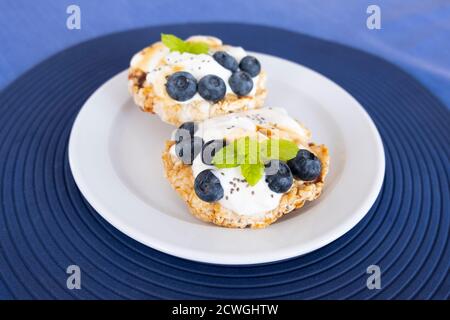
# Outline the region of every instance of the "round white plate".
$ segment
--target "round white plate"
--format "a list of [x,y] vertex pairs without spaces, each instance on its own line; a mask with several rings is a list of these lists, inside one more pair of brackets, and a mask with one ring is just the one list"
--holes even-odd
[[123,71],[105,83],[88,99],[77,117],[72,130],[69,143],[69,160],[74,178],[83,195],[98,213],[118,229],[139,242],[166,253],[191,260],[222,264],[253,264],[280,260],[311,252],[331,242],[344,234],[359,222],[372,206],[381,188],[384,175],[385,165],[383,146],[375,125],[359,103],[343,89],[325,77],[296,63],[264,54],[253,53],[261,62],[268,75],[268,91],[267,106],[286,108],[291,116],[299,120],[313,132],[313,142],[326,144],[330,150],[331,161],[330,170],[322,196],[317,200],[286,216],[267,228],[258,230],[224,228],[202,222],[191,215],[183,202],[164,178],[161,156],[165,141],[169,138],[173,127],[162,122],[157,116],[143,113],[134,104],[127,91],[127,72]]

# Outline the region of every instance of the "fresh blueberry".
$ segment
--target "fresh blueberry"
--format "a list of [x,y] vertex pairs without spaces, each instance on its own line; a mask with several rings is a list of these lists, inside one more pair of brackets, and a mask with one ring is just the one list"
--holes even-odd
[[293,177],[291,171],[286,163],[278,160],[271,160],[265,165],[266,181],[268,185],[269,189],[276,193],[284,193],[288,191],[293,183]]
[[224,197],[224,192],[223,188],[220,183],[220,180],[213,174],[211,170],[207,169],[199,173],[195,179],[194,185],[194,189],[197,196],[202,200],[206,202],[215,202],[219,200]]
[[247,72],[251,77],[253,77],[257,76],[260,72],[261,71],[261,67],[260,63],[255,57],[251,56],[246,56],[240,61],[239,68],[243,71]]
[[184,164],[192,164],[192,163],[197,155],[201,152],[203,144],[203,140],[199,137],[195,136],[191,139],[184,139],[175,144],[175,149],[176,155],[181,159]]
[[294,177],[297,179],[305,181],[312,181],[316,179],[320,175],[322,166],[320,160],[314,154],[309,151],[305,149],[300,149],[297,154],[296,157],[288,161],[287,163]]
[[176,72],[168,77],[166,84],[166,90],[170,97],[178,101],[184,101],[188,100],[194,96],[197,91],[197,82],[193,75],[187,72]]
[[184,139],[191,139],[194,135],[198,128],[197,124],[193,122],[185,122],[176,130],[175,135],[175,142],[179,142]]
[[238,63],[234,57],[223,51],[218,51],[213,54],[213,58],[222,66],[227,69],[233,72],[237,70],[238,68]]
[[202,155],[202,159],[203,163],[208,165],[212,165],[212,160],[216,152],[223,148],[226,144],[226,140],[210,140],[203,145]]
[[198,91],[201,97],[202,97],[206,100],[216,102],[224,98],[226,91],[226,85],[224,81],[220,77],[213,75],[206,75],[199,80],[198,85]]
[[239,96],[244,96],[251,92],[251,91],[253,87],[253,82],[250,75],[248,73],[241,71],[235,71],[230,77],[228,81],[231,88],[234,93]]

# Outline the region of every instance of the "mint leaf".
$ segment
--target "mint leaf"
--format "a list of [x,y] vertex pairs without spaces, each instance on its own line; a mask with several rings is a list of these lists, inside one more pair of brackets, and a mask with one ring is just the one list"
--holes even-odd
[[209,46],[205,43],[201,42],[185,42],[186,46],[186,47],[185,51],[193,54],[207,54],[209,50]]
[[187,42],[171,34],[161,34],[161,39],[162,43],[172,51],[177,51],[181,53],[185,52],[195,54],[208,54],[209,47],[206,43],[200,42]]
[[252,186],[256,185],[263,175],[264,171],[264,164],[262,163],[259,163],[255,164],[242,164],[240,165],[241,173],[246,180],[248,184]]
[[220,168],[230,168],[239,166],[238,157],[237,159],[236,145],[233,143],[230,144],[217,151],[216,152],[212,160],[212,164],[217,167]]
[[297,145],[291,141],[283,139],[268,139],[261,142],[253,138],[247,136],[234,141],[218,151],[216,153],[212,160],[213,165],[219,168],[230,168],[240,166],[241,173],[248,183],[252,186],[256,185],[264,173],[264,164],[267,160],[274,159],[278,159],[282,161],[287,161],[295,157],[299,149]]
[[220,169],[227,168],[232,168],[237,167],[240,165],[236,163],[220,163],[222,164],[217,163],[219,164],[215,164],[213,165]]
[[255,164],[259,162],[259,150],[260,148],[259,143],[256,139],[252,139],[248,136],[234,141],[236,153],[237,153],[237,158],[240,164]]
[[279,139],[279,159],[283,161],[287,161],[294,158],[297,154],[299,150],[299,148],[294,142],[287,140],[283,139]]
[[268,139],[263,141],[260,143],[260,151],[261,161],[265,161],[278,158],[279,152],[279,148],[277,144],[272,143],[272,139]]
[[261,142],[260,147],[261,151],[260,152],[262,159],[278,159],[283,161],[287,161],[295,157],[299,149],[297,145],[293,142],[288,140],[282,139],[269,139]]
[[174,35],[170,34],[161,34],[161,40],[165,46],[169,48],[171,52],[172,51],[175,51],[184,52],[186,45],[184,41]]

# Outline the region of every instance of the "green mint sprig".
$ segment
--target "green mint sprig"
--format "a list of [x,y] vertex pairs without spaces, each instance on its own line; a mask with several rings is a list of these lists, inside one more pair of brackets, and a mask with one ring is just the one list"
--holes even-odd
[[255,139],[249,137],[245,137],[236,140],[216,152],[212,160],[213,165],[219,168],[227,168],[240,167],[241,173],[248,183],[252,186],[256,185],[264,173],[264,163],[272,159],[277,159],[283,161],[287,161],[295,157],[299,149],[297,145],[291,141],[283,139],[268,139],[261,142]]
[[264,164],[259,162],[255,164],[242,164],[240,165],[241,173],[246,180],[248,184],[252,186],[256,185],[263,175],[264,171]]
[[269,139],[261,142],[260,145],[261,150],[261,154],[267,158],[265,159],[278,159],[282,161],[287,161],[295,157],[299,149],[297,145],[291,141],[283,139]]
[[187,42],[171,34],[161,34],[161,39],[162,43],[172,51],[177,51],[181,53],[187,52],[185,53],[200,54],[207,54],[209,50],[208,44],[201,42]]

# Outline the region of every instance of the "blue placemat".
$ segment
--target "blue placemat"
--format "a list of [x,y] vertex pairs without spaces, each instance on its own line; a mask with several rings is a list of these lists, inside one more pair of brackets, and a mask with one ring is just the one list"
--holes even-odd
[[[0,298],[307,298],[359,298],[433,298],[448,299],[450,291],[448,234],[450,222],[449,211],[449,129],[450,113],[433,95],[406,73],[381,59],[353,49],[307,36],[274,28],[233,24],[191,24],[141,29],[112,35],[77,45],[54,56],[32,69],[5,89],[0,96],[0,159],[1,203],[0,226]],[[126,68],[132,54],[159,37],[160,32],[174,33],[181,36],[193,34],[214,34],[229,43],[240,44],[251,50],[272,54],[301,63],[329,77],[347,90],[366,108],[380,131],[386,152],[386,177],[380,196],[366,217],[347,234],[326,247],[309,254],[281,262],[255,266],[224,266],[196,263],[167,255],[144,246],[122,234],[102,219],[82,197],[73,180],[67,160],[67,142],[72,123],[79,109],[96,88],[116,73]],[[80,266],[82,273],[82,289],[69,291],[66,286],[66,267],[73,264]],[[381,267],[381,290],[370,290],[366,287],[367,267],[374,264]]]

